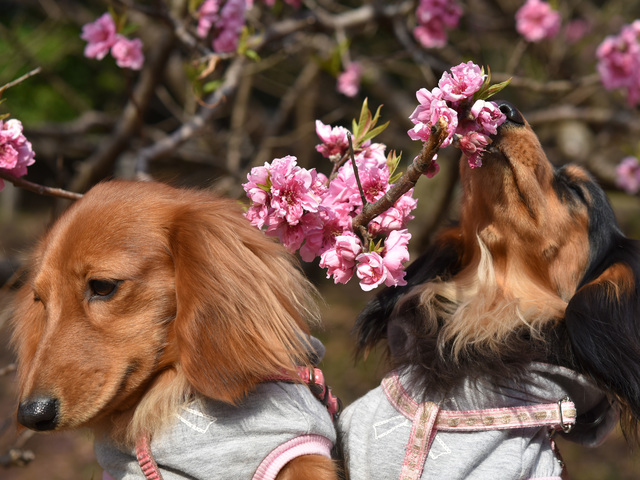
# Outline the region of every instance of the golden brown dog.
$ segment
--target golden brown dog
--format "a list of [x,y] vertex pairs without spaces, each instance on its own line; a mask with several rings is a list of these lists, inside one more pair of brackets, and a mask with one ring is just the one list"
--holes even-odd
[[428,478],[559,478],[563,471],[553,451],[552,433],[564,430],[570,439],[593,445],[611,430],[620,412],[627,435],[635,436],[640,412],[640,247],[621,233],[604,192],[582,168],[570,165],[555,169],[548,160],[533,130],[515,107],[503,101],[499,106],[508,119],[498,130],[480,168],[470,169],[464,156],[460,164],[462,200],[459,224],[440,233],[431,248],[408,268],[408,286],[382,291],[358,317],[357,328],[361,353],[386,338],[396,373],[383,381],[383,386],[347,409],[340,418],[352,479],[403,478]]
[[[89,426],[104,445],[106,468],[114,478],[143,478],[133,448],[142,439],[151,439],[151,454],[173,448],[161,443],[176,425],[194,436],[177,445],[202,443],[218,452],[234,451],[231,438],[215,441],[194,425],[202,419],[210,419],[207,432],[219,427],[218,438],[230,431],[223,414],[241,418],[244,408],[251,419],[242,421],[242,444],[236,445],[240,464],[262,464],[257,447],[252,449],[251,421],[260,424],[261,398],[274,391],[279,397],[266,399],[267,404],[283,401],[303,405],[308,411],[289,415],[311,416],[319,404],[318,432],[288,429],[289,418],[275,418],[257,434],[277,436],[277,441],[311,437],[330,448],[332,423],[325,409],[297,379],[297,367],[312,364],[315,354],[310,347],[307,322],[317,320],[313,289],[293,264],[287,252],[245,221],[237,204],[202,192],[176,189],[162,184],[115,181],[95,186],[54,224],[35,251],[28,280],[20,291],[14,321],[14,342],[18,356],[20,393],[18,421],[29,428],[43,432]],[[169,478],[243,478],[233,467],[233,452],[219,458],[209,452],[202,468],[197,467],[155,455],[160,472]],[[304,449],[305,456],[289,456],[279,472],[277,479],[335,479],[336,471],[327,455]],[[291,378],[291,383],[276,383],[274,380]]]

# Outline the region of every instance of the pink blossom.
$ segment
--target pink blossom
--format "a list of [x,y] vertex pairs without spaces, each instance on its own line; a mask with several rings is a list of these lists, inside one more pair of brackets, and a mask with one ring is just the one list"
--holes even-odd
[[356,262],[356,258],[362,251],[362,246],[359,238],[351,232],[347,232],[343,235],[337,236],[335,240],[335,246],[322,254],[319,264],[321,268],[327,268],[327,278],[333,277],[335,283],[347,283],[353,275]]
[[261,229],[268,223],[269,219],[269,209],[267,205],[261,204],[252,204],[248,209],[244,216],[250,221],[250,223],[260,229]]
[[88,42],[84,50],[85,57],[90,58],[94,58],[100,60],[104,58],[111,48],[116,42],[116,28],[115,23],[112,17],[109,13],[105,13],[92,23],[85,24],[82,28],[81,38]]
[[477,123],[484,132],[490,134],[496,134],[498,126],[502,124],[506,120],[506,116],[504,114],[499,108],[496,103],[491,101],[477,100],[471,108],[471,114],[475,119]]
[[424,175],[428,178],[433,178],[440,171],[440,167],[436,160],[437,160],[437,156],[436,154],[433,158],[431,163],[427,168],[426,172],[424,172]]
[[468,163],[471,168],[476,168],[481,166],[482,162],[481,158],[485,148],[490,142],[489,137],[477,131],[471,131],[460,138],[459,141],[460,148],[464,154],[468,157]]
[[269,221],[269,225],[264,233],[270,236],[277,237],[285,248],[291,253],[295,253],[302,245],[305,239],[304,228],[300,223],[292,225],[277,217],[272,216]]
[[[32,165],[35,161],[35,155],[33,151],[31,143],[24,137],[22,123],[16,119],[11,119],[4,121],[0,120],[0,169],[4,170],[13,175],[19,177],[26,175],[28,166]],[[4,182],[0,180],[0,191],[4,186]]]
[[416,10],[416,15],[417,25],[413,32],[415,38],[423,47],[427,48],[442,47],[446,45],[447,39],[447,29],[451,29],[457,27],[460,18],[462,14],[462,10],[455,0],[421,0]]
[[356,160],[359,164],[360,162],[368,164],[372,166],[376,166],[379,168],[388,168],[387,161],[387,156],[385,152],[386,148],[385,144],[366,142],[360,146],[360,151],[356,153]]
[[144,56],[142,52],[142,41],[137,38],[130,40],[124,36],[118,35],[115,43],[111,49],[111,53],[115,60],[117,65],[122,68],[128,68],[134,70],[139,70],[142,68],[144,61]]
[[[359,164],[358,171],[366,201],[371,203],[375,202],[387,192],[389,188],[389,170],[386,165],[380,166],[368,162],[360,165]],[[361,198],[358,190],[358,196],[352,203],[355,205],[361,206]]]
[[388,271],[384,264],[383,259],[380,254],[374,251],[375,252],[362,253],[355,258],[358,263],[356,269],[356,273],[360,281],[361,288],[365,291],[370,291],[382,284],[387,279]]
[[343,127],[333,127],[323,124],[320,120],[316,120],[316,133],[323,143],[316,146],[316,150],[326,158],[341,157],[348,149],[348,141],[347,136],[348,130]]
[[383,264],[387,270],[387,274],[385,280],[385,285],[390,286],[397,286],[406,285],[404,278],[405,274],[404,267],[404,263],[409,261],[408,245],[411,235],[406,229],[391,231],[386,239],[383,254]]
[[566,41],[570,44],[574,44],[578,42],[584,38],[588,35],[591,29],[591,24],[587,20],[581,19],[576,19],[568,22],[565,28],[565,37]]
[[359,195],[359,193],[353,170],[349,163],[339,169],[335,178],[329,183],[328,190],[321,203],[329,208],[337,205],[344,204],[350,205],[351,199]]
[[369,232],[373,235],[383,234],[387,235],[393,231],[406,228],[408,222],[414,218],[411,212],[417,207],[417,200],[412,197],[413,193],[413,188],[400,198],[393,206],[371,221],[369,225]]
[[352,223],[350,215],[351,207],[347,204],[344,203],[332,205],[330,208],[323,205],[320,206],[316,215],[306,215],[301,219],[305,234],[305,242],[300,251],[301,258],[305,261],[312,261],[316,256],[320,256],[327,250],[334,247],[337,237],[351,231]]
[[198,14],[198,20],[197,33],[199,37],[203,38],[207,37],[211,29],[219,20],[220,0],[205,0],[200,7]]
[[219,53],[226,53],[235,51],[237,49],[239,40],[245,20],[245,15],[246,5],[245,0],[227,0],[220,12],[220,17],[216,23],[216,27],[219,31],[213,42],[213,50]]
[[637,157],[629,156],[623,159],[616,168],[616,184],[626,192],[630,194],[637,194],[640,190],[640,163]]
[[277,219],[284,219],[290,226],[297,225],[305,211],[317,212],[319,204],[319,198],[313,193],[311,186],[315,179],[313,174],[308,170],[297,167],[295,157],[288,156],[272,161],[270,169],[271,193],[271,206]]
[[369,222],[368,229],[369,233],[374,236],[384,233],[383,234],[403,227],[404,217],[401,211],[393,207],[392,207]]
[[408,118],[415,124],[420,123],[428,123],[431,121],[432,111],[431,106],[432,102],[443,99],[441,90],[437,87],[430,91],[423,87],[416,92],[416,97],[419,103],[419,104]]
[[597,68],[604,86],[610,90],[620,88],[626,89],[627,101],[630,106],[636,105],[640,100],[640,45],[638,38],[640,31],[640,20],[637,20],[630,25],[625,25],[619,35],[606,37],[598,48],[596,53],[598,60]]
[[253,167],[247,176],[248,182],[242,185],[249,198],[253,204],[262,205],[266,205],[269,201],[270,196],[269,192],[271,187],[270,185],[268,163],[261,167]]
[[441,48],[445,46],[448,38],[447,33],[442,23],[435,21],[430,21],[430,22],[418,25],[413,31],[414,38],[425,48]]
[[337,88],[338,92],[348,97],[352,97],[356,96],[360,88],[360,82],[362,74],[362,68],[360,64],[356,62],[351,62],[344,72],[339,75]]
[[516,12],[516,29],[528,42],[538,42],[544,39],[553,37],[559,32],[561,24],[561,17],[559,13],[553,9],[547,2],[540,0],[527,0],[525,4]]
[[406,227],[408,221],[412,220],[414,217],[410,214],[417,206],[418,200],[413,197],[414,190],[410,189],[396,202],[393,208],[397,209],[402,215],[403,221],[402,228]]
[[480,67],[470,61],[451,68],[451,74],[444,72],[438,84],[442,94],[443,99],[452,102],[459,102],[470,97],[481,88],[485,77],[482,72]]
[[453,136],[458,126],[458,115],[456,111],[448,106],[445,100],[437,99],[433,99],[430,103],[430,118],[427,123],[421,122],[416,123],[416,120],[411,120],[416,124],[413,129],[408,131],[409,137],[414,140],[418,140],[427,141],[431,134],[431,127],[437,123],[440,117],[443,117],[447,124],[448,135],[442,144],[443,148],[451,144]]

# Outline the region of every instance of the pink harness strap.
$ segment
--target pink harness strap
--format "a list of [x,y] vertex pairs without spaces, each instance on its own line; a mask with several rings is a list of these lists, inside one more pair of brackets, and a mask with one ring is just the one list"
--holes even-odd
[[576,420],[576,406],[567,398],[561,399],[557,403],[465,411],[442,411],[435,402],[418,403],[405,390],[396,372],[382,380],[382,388],[388,400],[402,415],[412,421],[412,427],[399,480],[419,480],[431,443],[437,431],[462,432],[496,430],[535,427],[548,427],[554,430],[570,431]]
[[150,439],[147,435],[143,435],[138,440],[136,447],[136,456],[140,467],[147,480],[162,480],[162,475],[150,451]]
[[[298,377],[304,383],[308,385],[311,391],[318,400],[325,405],[332,419],[335,420],[336,416],[340,413],[341,405],[339,398],[333,394],[330,387],[326,385],[322,369],[298,366],[297,371]],[[283,382],[294,382],[294,379],[286,375],[268,377],[268,381]]]

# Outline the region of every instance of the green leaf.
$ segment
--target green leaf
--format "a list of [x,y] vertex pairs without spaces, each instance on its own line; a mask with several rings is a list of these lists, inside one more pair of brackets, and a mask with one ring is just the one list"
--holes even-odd
[[492,86],[487,89],[483,97],[479,99],[485,100],[498,93],[510,84],[512,78],[511,76],[508,80]]
[[390,122],[389,121],[384,124],[371,130],[364,135],[362,137],[357,143],[360,145],[373,138],[378,135],[387,128]]
[[390,177],[389,184],[394,184],[402,177],[403,173],[404,172],[398,172],[398,173]]
[[368,108],[368,98],[365,98],[363,102],[358,123],[358,127],[363,130],[361,131],[366,131],[365,125],[370,121],[371,115],[371,114]]
[[134,24],[130,23],[131,24],[123,24],[120,33],[124,36],[128,36],[132,34],[138,30],[139,26],[138,24]]
[[256,61],[254,62],[259,62],[261,59],[259,55],[256,51],[251,49],[247,49],[244,53],[245,56],[251,60]]
[[359,135],[359,127],[354,118],[352,121],[352,133],[355,138],[357,138]]
[[206,82],[202,87],[202,91],[205,93],[210,93],[215,91],[223,84],[223,80],[219,79],[208,82]]
[[189,0],[188,6],[188,10],[191,14],[192,13],[196,11],[200,8],[201,4],[204,3],[204,0]]
[[8,113],[0,115],[0,121],[2,121],[9,117],[10,115],[10,113]]
[[397,168],[400,162],[402,154],[398,155],[396,154],[395,150],[391,150],[388,154],[387,156],[386,163],[388,167],[390,175],[393,175]]

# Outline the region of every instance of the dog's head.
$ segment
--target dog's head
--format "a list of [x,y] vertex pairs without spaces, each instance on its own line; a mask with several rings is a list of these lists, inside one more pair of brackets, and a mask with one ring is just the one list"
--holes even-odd
[[460,164],[462,199],[459,225],[442,232],[431,249],[408,268],[408,286],[385,290],[364,309],[357,322],[360,350],[365,350],[387,336],[392,357],[398,365],[419,365],[425,377],[435,378],[449,385],[461,376],[475,372],[506,372],[512,362],[538,360],[559,362],[586,373],[619,399],[621,404],[640,419],[640,251],[638,243],[623,236],[604,192],[584,169],[572,164],[556,169],[547,158],[533,130],[515,107],[503,101],[499,106],[507,118],[494,137],[480,168],[470,169],[464,156]]
[[88,426],[132,410],[146,402],[148,414],[161,416],[164,403],[152,399],[171,397],[177,402],[194,393],[233,404],[260,382],[274,375],[294,374],[296,365],[308,363],[307,320],[316,319],[313,289],[291,261],[290,255],[243,219],[239,204],[201,192],[175,189],[165,185],[117,181],[97,185],[58,220],[36,249],[27,281],[19,293],[14,318],[14,344],[18,355],[20,396],[18,419],[22,425],[39,431]]

